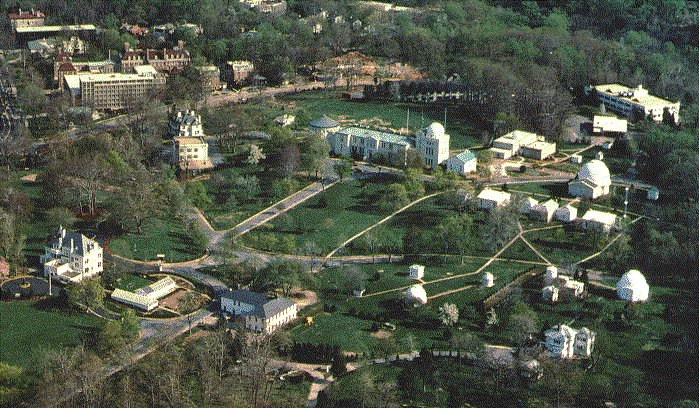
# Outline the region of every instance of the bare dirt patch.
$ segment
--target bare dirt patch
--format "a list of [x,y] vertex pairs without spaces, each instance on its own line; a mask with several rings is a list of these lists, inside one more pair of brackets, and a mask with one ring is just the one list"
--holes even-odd
[[378,330],[377,332],[371,333],[371,336],[376,338],[379,339],[387,339],[391,337],[391,332],[384,330]]
[[22,181],[31,182],[36,182],[38,174],[36,173],[32,173],[34,174],[29,174],[22,177],[21,178]]
[[178,310],[180,300],[184,297],[187,291],[179,287],[176,291],[165,297],[159,301],[159,306],[168,308],[172,310]]
[[291,294],[291,299],[297,304],[297,308],[300,309],[311,305],[317,303],[318,297],[316,293],[312,291],[308,290],[304,290],[302,291],[297,291]]

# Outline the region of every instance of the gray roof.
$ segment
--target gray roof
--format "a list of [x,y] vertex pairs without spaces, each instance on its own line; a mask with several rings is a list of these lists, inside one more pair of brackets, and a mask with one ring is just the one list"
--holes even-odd
[[[51,244],[60,244],[61,248],[65,247],[69,247],[72,239],[74,251],[78,256],[84,256],[86,252],[90,251],[89,246],[97,245],[97,242],[88,238],[82,234],[71,230],[63,229],[59,226],[59,232],[54,237]],[[61,241],[61,232],[65,230],[65,234]]]
[[410,138],[399,134],[379,131],[356,127],[346,127],[337,132],[357,137],[362,137],[375,139],[379,141],[408,146],[412,146],[413,144]]
[[312,127],[321,129],[330,128],[334,128],[339,126],[339,123],[325,115],[324,115],[320,117],[311,122],[310,122],[309,126]]
[[254,310],[250,314],[265,318],[271,317],[296,304],[287,298],[278,298],[270,299],[264,295],[247,290],[231,290],[221,294],[221,297],[243,303],[249,304],[254,306]]
[[465,150],[465,151],[454,156],[456,158],[460,160],[465,163],[470,161],[471,160],[476,159],[476,155],[471,151],[469,150]]

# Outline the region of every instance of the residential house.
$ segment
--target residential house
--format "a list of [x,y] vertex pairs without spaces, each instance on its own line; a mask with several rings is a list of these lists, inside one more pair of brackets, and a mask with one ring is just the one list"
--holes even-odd
[[544,344],[551,357],[565,359],[569,359],[577,357],[589,357],[593,351],[596,334],[585,327],[579,331],[565,325],[560,325],[545,332],[545,340]]
[[61,226],[51,242],[45,249],[45,253],[39,257],[44,269],[44,276],[64,283],[73,282],[78,282],[97,275],[103,271],[103,249],[96,241],[76,232],[67,230]]
[[449,155],[450,136],[445,133],[444,127],[440,123],[434,122],[424,129],[419,130],[416,134],[416,139],[415,148],[419,151],[426,166],[435,167],[448,159]]
[[589,209],[581,219],[581,227],[584,229],[595,229],[599,230],[603,232],[608,232],[616,226],[617,218],[615,214]]
[[476,198],[477,202],[477,209],[484,209],[488,210],[506,205],[511,200],[511,194],[505,192],[493,190],[486,188],[480,192]]
[[555,212],[559,206],[557,202],[552,199],[550,199],[545,202],[537,205],[533,207],[529,213],[529,217],[536,220],[548,223],[552,220]]
[[611,183],[611,178],[610,173],[606,165],[602,161],[594,159],[583,165],[577,174],[575,180],[569,182],[568,187],[569,194],[576,197],[580,197],[590,199],[594,199],[609,194]]
[[557,209],[554,214],[555,218],[559,221],[568,223],[574,221],[577,217],[577,208],[573,207],[570,205],[566,205]]
[[680,101],[672,102],[649,94],[647,90],[640,85],[633,89],[619,84],[602,84],[604,85],[590,86],[586,87],[585,93],[589,95],[592,94],[596,95],[605,106],[608,109],[630,118],[635,117],[649,118],[655,122],[662,122],[666,113],[676,123],[680,123]]
[[468,174],[477,170],[477,157],[471,150],[466,150],[458,154],[450,157],[446,160],[445,164],[447,170],[464,176]]
[[261,294],[245,290],[230,290],[221,294],[221,308],[223,312],[230,314],[244,322],[245,328],[250,331],[270,333],[287,323],[293,320],[297,317],[297,307],[294,302],[285,298],[275,298],[271,299]]
[[174,139],[174,146],[176,161],[180,170],[187,172],[194,173],[213,168],[213,164],[208,154],[208,143],[201,137],[178,137]]

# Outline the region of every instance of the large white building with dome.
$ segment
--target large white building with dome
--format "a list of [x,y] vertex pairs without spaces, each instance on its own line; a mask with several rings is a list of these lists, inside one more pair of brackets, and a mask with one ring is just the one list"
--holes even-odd
[[421,153],[425,165],[434,167],[446,161],[449,157],[450,136],[446,133],[442,124],[435,122],[426,128],[421,130],[416,133],[416,149]]
[[649,294],[649,286],[643,274],[639,270],[632,269],[627,272],[621,277],[616,286],[618,298],[631,302],[642,302],[647,301]]
[[609,194],[611,183],[611,178],[610,173],[606,165],[601,160],[592,160],[581,167],[577,174],[576,179],[570,182],[568,186],[568,191],[572,196],[593,199]]

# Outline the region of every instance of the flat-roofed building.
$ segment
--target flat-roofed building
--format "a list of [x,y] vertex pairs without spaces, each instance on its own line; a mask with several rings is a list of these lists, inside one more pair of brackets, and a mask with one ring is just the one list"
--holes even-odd
[[133,101],[143,98],[165,86],[165,77],[155,71],[151,66],[141,66],[136,69],[136,73],[129,74],[119,73],[112,73],[81,75],[64,75],[65,88],[69,90],[73,103],[90,107],[95,110],[109,110],[113,111],[125,109]]
[[627,120],[623,119],[619,119],[613,116],[594,115],[593,119],[592,130],[594,134],[607,133],[611,133],[622,134],[627,132],[628,128],[628,124]]
[[145,311],[151,311],[159,306],[158,300],[148,296],[116,288],[111,294],[111,298],[116,301],[141,309]]
[[615,214],[589,209],[581,219],[581,224],[582,228],[587,229],[597,229],[604,232],[609,232],[616,224],[617,220],[617,216]]
[[555,212],[559,206],[555,200],[551,199],[543,203],[537,205],[533,207],[529,213],[529,217],[536,220],[548,223],[552,220]]
[[555,154],[556,150],[556,143],[552,143],[541,141],[536,142],[520,147],[520,155],[523,157],[529,158],[537,160],[543,160]]
[[328,140],[334,154],[342,156],[351,156],[363,160],[369,160],[378,156],[383,156],[390,162],[396,164],[404,164],[407,156],[407,152],[412,146],[412,141],[407,137],[399,134],[379,131],[355,127],[340,128],[337,132],[327,134]]
[[521,147],[535,142],[539,140],[538,136],[534,133],[519,130],[515,130],[498,138],[493,141],[493,148],[510,151],[510,156],[518,154]]
[[110,60],[90,62],[75,62],[69,54],[62,53],[56,56],[54,63],[54,79],[58,85],[58,89],[62,91],[65,89],[65,84],[64,77],[67,75],[84,75],[110,73],[114,73],[115,69],[114,63]]
[[647,90],[640,85],[635,88],[630,88],[626,86],[618,84],[601,84],[603,85],[589,86],[585,89],[586,94],[595,93],[601,102],[608,109],[628,117],[633,117],[637,115],[645,118],[649,118],[656,122],[662,122],[666,111],[675,123],[679,123],[680,102],[672,102],[649,94]]
[[500,207],[505,205],[510,202],[511,197],[510,193],[488,189],[486,188],[480,192],[476,198],[477,202],[477,209],[484,209],[488,210],[494,208]]

